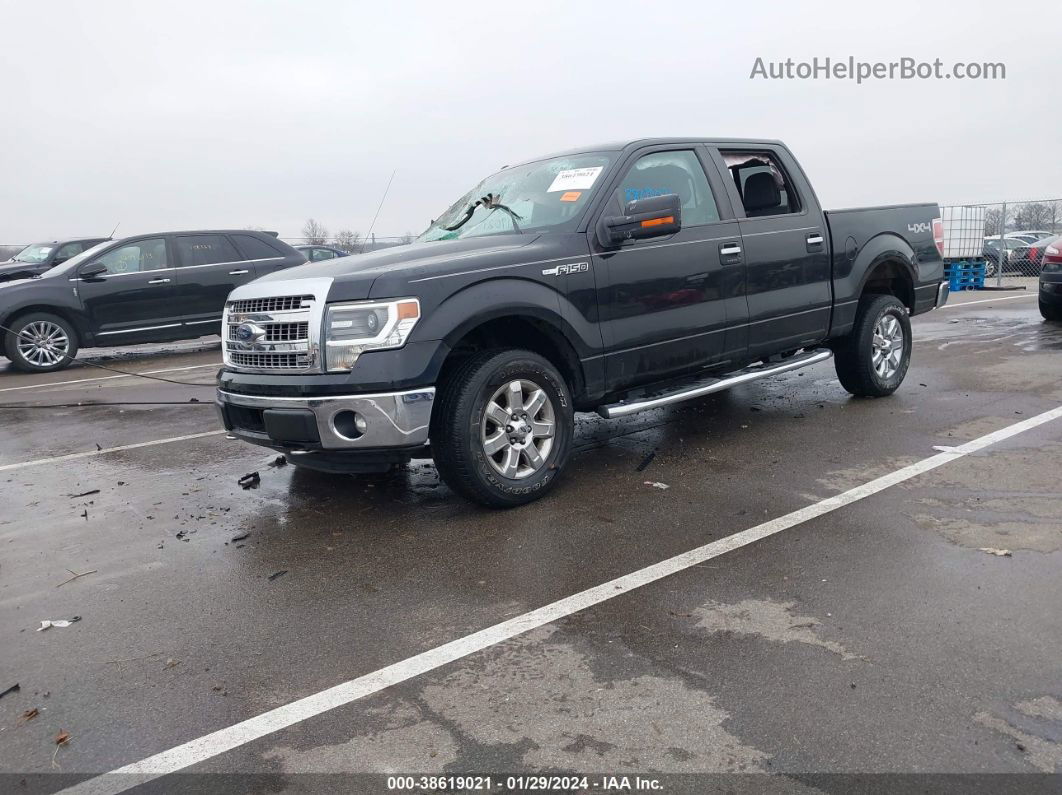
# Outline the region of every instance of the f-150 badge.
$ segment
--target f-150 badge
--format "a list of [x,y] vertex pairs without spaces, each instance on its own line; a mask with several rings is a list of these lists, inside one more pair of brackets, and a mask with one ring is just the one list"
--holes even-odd
[[569,263],[560,265],[547,269],[542,270],[542,274],[548,276],[553,276],[566,275],[576,273],[587,272],[589,269],[589,264],[586,262],[579,262],[575,263]]

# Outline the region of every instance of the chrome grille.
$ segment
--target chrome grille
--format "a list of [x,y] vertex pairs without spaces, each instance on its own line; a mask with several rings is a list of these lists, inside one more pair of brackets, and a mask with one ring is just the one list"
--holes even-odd
[[289,311],[301,309],[308,303],[313,301],[313,295],[304,295],[300,296],[285,296],[236,300],[229,303],[228,311],[237,314]]
[[312,360],[308,353],[250,353],[229,351],[228,356],[232,364],[238,367],[252,368],[256,370],[307,370],[311,365]]
[[[308,340],[309,332],[309,322],[278,322],[269,324],[263,323],[262,325],[265,330],[264,342],[298,342]],[[228,339],[238,341],[237,331],[238,325],[230,324],[228,328]]]

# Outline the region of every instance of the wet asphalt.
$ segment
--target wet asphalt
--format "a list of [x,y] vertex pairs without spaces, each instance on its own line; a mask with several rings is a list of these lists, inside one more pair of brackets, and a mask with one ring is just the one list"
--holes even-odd
[[[54,791],[74,777],[114,769],[806,505],[1062,404],[1062,326],[1041,321],[1033,299],[979,301],[1018,293],[954,295],[948,308],[914,319],[915,357],[903,388],[888,400],[853,400],[836,382],[830,362],[619,422],[579,415],[576,452],[559,489],[535,504],[505,513],[478,508],[452,495],[427,461],[386,477],[342,478],[275,465],[275,454],[215,434],[115,452],[106,449],[218,430],[212,399],[218,340],[81,354],[85,361],[184,382],[147,381],[84,365],[40,377],[0,369],[0,686],[21,688],[0,698],[0,771],[25,791]],[[190,772],[274,774],[248,791],[313,790],[304,774],[569,772],[670,775],[675,788],[704,786],[686,773],[783,772],[786,792],[847,789],[809,774],[1026,774],[1062,772],[1062,420],[1056,420],[819,518],[200,763]],[[994,781],[1026,792],[1043,778],[1002,778]],[[245,491],[236,480],[259,471],[260,487]],[[41,620],[81,619],[38,633]]]

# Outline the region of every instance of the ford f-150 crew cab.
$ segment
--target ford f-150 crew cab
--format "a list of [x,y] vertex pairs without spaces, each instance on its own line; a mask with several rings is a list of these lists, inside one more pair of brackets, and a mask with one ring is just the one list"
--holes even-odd
[[461,197],[409,246],[304,265],[237,287],[226,302],[217,402],[225,428],[238,438],[286,452],[295,465],[333,472],[376,472],[414,458],[433,457],[442,478],[458,494],[493,507],[515,506],[543,495],[562,473],[573,444],[574,412],[594,410],[608,419],[681,401],[833,358],[841,384],[855,396],[886,396],[897,389],[908,370],[912,343],[910,317],[946,302],[936,203],[823,212],[805,174],[786,146],[774,140],[650,139],[576,150],[504,168]]

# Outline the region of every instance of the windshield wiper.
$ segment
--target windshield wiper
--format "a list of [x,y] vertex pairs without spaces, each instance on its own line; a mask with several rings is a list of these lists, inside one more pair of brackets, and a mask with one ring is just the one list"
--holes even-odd
[[463,218],[456,223],[450,226],[442,227],[447,231],[455,231],[461,227],[470,220],[477,207],[482,206],[488,209],[491,213],[497,209],[502,209],[510,216],[514,230],[521,235],[522,231],[517,223],[522,217],[516,213],[510,208],[500,202],[500,195],[496,195],[489,193],[471,204],[466,210]]

